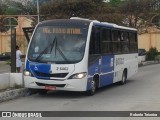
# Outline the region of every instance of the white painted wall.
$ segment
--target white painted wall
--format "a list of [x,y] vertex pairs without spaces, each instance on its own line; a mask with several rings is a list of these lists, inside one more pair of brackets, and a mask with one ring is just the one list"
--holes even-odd
[[10,87],[14,87],[16,85],[22,85],[23,84],[22,77],[22,73],[10,73]]
[[10,74],[8,73],[4,73],[6,74],[0,74],[0,90],[8,88],[10,85]]
[[10,87],[14,87],[16,85],[23,85],[23,80],[22,73],[6,73],[4,74],[0,74],[0,90],[9,88]]

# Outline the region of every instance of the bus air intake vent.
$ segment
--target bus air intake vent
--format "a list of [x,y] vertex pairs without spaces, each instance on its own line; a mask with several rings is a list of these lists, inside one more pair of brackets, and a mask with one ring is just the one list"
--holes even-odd
[[35,74],[39,77],[53,77],[60,78],[64,78],[69,74],[67,73],[58,73],[52,74],[40,72],[36,71]]

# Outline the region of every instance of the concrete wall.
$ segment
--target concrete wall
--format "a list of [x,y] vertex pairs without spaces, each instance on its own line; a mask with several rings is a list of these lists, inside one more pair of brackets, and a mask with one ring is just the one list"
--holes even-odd
[[143,48],[147,51],[150,51],[148,50],[152,47],[156,47],[159,52],[160,52],[160,30],[155,29],[151,29],[148,33],[145,33],[138,36],[138,48]]
[[0,90],[8,88],[10,85],[10,74],[8,73],[4,73],[6,74],[0,74]]
[[[33,20],[29,19],[26,17],[19,17],[17,18],[18,24],[16,27],[16,36],[17,44],[20,48],[20,50],[21,50],[23,54],[25,54],[27,49],[28,44],[23,32],[22,28],[25,27],[31,27],[32,25]],[[11,35],[10,37],[11,32],[9,29],[8,31],[1,33],[0,31],[0,53],[6,52],[10,52],[11,46],[10,48],[11,44]]]
[[6,89],[12,87],[14,87],[18,85],[20,86],[23,85],[22,73],[7,73],[3,74],[0,74],[0,90]]

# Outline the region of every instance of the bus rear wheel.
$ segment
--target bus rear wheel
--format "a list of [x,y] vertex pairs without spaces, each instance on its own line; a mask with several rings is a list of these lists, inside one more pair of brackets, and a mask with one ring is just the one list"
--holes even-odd
[[122,85],[126,84],[127,76],[127,72],[128,71],[124,70],[122,76],[122,80],[120,82],[121,86]]
[[95,94],[96,90],[97,84],[95,80],[93,80],[91,84],[91,88],[88,92],[87,90],[87,95],[91,96]]

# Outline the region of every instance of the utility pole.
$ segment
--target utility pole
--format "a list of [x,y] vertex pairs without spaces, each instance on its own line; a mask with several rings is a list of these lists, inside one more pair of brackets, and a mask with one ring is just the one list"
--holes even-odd
[[17,29],[13,28],[11,30],[11,72],[14,73],[16,72],[16,30]]
[[37,12],[38,20],[38,24],[40,21],[40,15],[39,4],[39,0],[37,0]]

